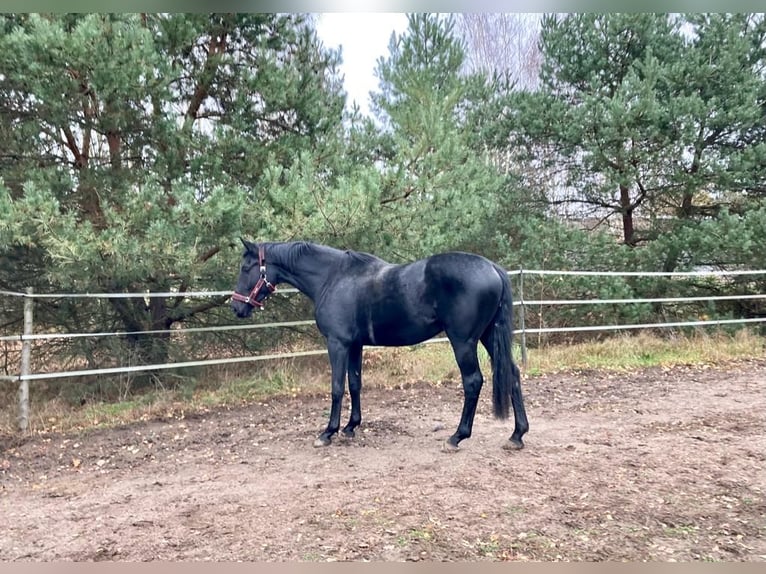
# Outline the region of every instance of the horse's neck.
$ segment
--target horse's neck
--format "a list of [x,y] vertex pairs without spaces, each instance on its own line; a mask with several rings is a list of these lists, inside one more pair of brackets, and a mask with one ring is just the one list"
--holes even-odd
[[[321,291],[341,256],[342,252],[332,248],[310,244],[289,243],[273,244],[274,264],[278,265],[284,275],[283,280],[296,288],[314,301]],[[267,253],[267,262],[269,257]]]

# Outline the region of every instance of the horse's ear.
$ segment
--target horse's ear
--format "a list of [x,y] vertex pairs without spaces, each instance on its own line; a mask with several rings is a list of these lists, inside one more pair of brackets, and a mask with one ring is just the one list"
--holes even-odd
[[245,248],[246,252],[257,252],[256,244],[245,239],[241,237],[240,236],[240,240]]

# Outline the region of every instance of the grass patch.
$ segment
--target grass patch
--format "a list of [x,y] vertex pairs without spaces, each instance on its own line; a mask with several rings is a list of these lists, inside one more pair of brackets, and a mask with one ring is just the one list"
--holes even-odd
[[732,335],[700,331],[690,336],[676,334],[662,337],[646,333],[619,335],[603,341],[553,346],[530,350],[527,374],[543,374],[559,370],[590,369],[625,370],[659,366],[713,364],[748,358],[762,357],[766,348],[764,339],[747,330],[741,330]]
[[[326,355],[264,362],[239,371],[211,368],[181,382],[171,389],[161,388],[153,389],[118,402],[87,401],[81,406],[62,391],[57,395],[44,385],[30,384],[30,429],[36,433],[113,426],[211,409],[245,405],[274,397],[313,393],[329,394],[329,366]],[[739,330],[735,334],[700,332],[689,335],[666,335],[661,337],[647,333],[621,335],[603,341],[539,347],[528,349],[528,365],[522,370],[524,377],[539,376],[564,370],[594,369],[627,370],[658,366],[717,364],[751,358],[762,358],[766,349],[765,339],[747,330]],[[437,343],[411,347],[366,349],[364,354],[363,377],[365,386],[392,388],[416,381],[441,382],[458,382],[460,377],[449,343]],[[15,435],[17,426],[17,383],[2,382],[0,390],[0,435]],[[481,348],[480,359],[487,380],[491,375],[487,353]],[[521,363],[520,349],[516,346],[513,353],[517,363]]]

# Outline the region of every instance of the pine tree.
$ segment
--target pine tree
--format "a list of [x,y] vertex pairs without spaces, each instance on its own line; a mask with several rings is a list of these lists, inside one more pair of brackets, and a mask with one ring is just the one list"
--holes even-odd
[[502,180],[494,169],[488,166],[484,155],[471,148],[469,110],[486,96],[486,83],[480,75],[460,75],[465,53],[455,34],[453,19],[430,14],[410,14],[408,29],[401,35],[391,37],[388,57],[379,59],[375,70],[380,83],[379,91],[371,95],[380,128],[367,127],[369,133],[376,133],[373,160],[381,176],[377,200],[379,212],[377,234],[392,251],[398,251],[400,258],[469,246],[481,231],[483,223],[492,217]]
[[[32,285],[40,292],[158,292],[232,288],[240,249],[238,235],[264,239],[273,232],[296,233],[291,206],[270,195],[273,173],[301,162],[319,163],[322,155],[337,152],[344,100],[336,70],[339,54],[323,49],[303,14],[54,14],[4,15],[0,21],[0,174],[0,262],[0,287],[16,291]],[[203,301],[179,297],[110,299],[94,313],[74,303],[48,308],[50,323],[77,322],[76,330],[102,330],[110,325],[125,331],[166,330],[179,321],[190,321],[221,305],[225,298]],[[168,354],[167,337],[130,336],[138,362],[163,362]],[[18,260],[26,262],[24,275],[15,274]],[[93,349],[77,348],[79,354],[95,356]]]
[[631,246],[658,244],[655,251],[665,269],[691,263],[695,257],[680,258],[686,247],[674,238],[674,228],[713,217],[723,209],[745,210],[757,206],[764,186],[764,28],[762,15],[714,15],[624,14],[612,13],[548,16],[543,21],[541,41],[543,60],[540,91],[515,93],[500,99],[495,108],[502,119],[485,127],[485,133],[497,148],[510,147],[518,161],[551,176],[545,200],[555,208],[566,206],[574,217],[608,221],[617,215],[623,242]]

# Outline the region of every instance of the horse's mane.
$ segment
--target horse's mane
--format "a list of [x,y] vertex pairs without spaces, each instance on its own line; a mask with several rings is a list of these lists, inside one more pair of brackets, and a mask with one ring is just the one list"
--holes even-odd
[[316,258],[321,254],[331,254],[338,262],[338,264],[345,266],[366,265],[378,263],[386,263],[385,261],[375,256],[368,253],[349,250],[342,250],[321,244],[317,244],[305,241],[297,241],[293,242],[271,244],[272,248],[277,247],[279,255],[278,256],[285,264],[291,267],[295,266],[296,259],[306,256]]
[[315,253],[321,249],[321,246],[304,241],[296,241],[294,242],[290,242],[271,244],[279,249],[280,257],[287,266],[294,267],[296,259],[297,259],[305,255]]
[[378,257],[368,253],[364,252],[360,252],[351,250],[347,250],[345,253],[354,261],[361,263],[367,264],[372,263],[386,263]]

